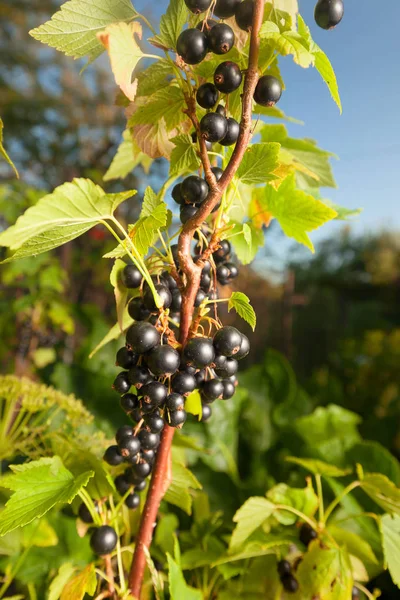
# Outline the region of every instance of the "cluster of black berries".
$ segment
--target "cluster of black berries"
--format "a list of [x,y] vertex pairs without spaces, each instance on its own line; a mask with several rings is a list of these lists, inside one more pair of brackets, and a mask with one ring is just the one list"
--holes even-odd
[[342,19],[344,14],[344,5],[343,0],[318,0],[318,1],[315,7],[314,15],[317,25],[326,30],[332,29],[338,25]]

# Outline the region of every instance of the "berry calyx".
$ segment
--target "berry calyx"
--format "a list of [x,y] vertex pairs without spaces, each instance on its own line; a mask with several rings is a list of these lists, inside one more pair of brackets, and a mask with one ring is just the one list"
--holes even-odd
[[236,22],[240,29],[245,31],[249,31],[252,26],[254,10],[254,0],[245,0],[240,3],[237,7],[235,11],[235,18]]
[[314,12],[314,17],[318,26],[326,30],[332,29],[338,25],[342,19],[344,14],[344,5],[343,0],[318,0]]
[[305,523],[301,526],[300,531],[299,538],[302,543],[306,546],[307,546],[314,540],[318,537],[318,536],[317,532],[307,523]]
[[127,331],[126,338],[127,347],[139,354],[143,354],[149,351],[160,343],[160,334],[154,326],[148,323],[140,322],[132,325]]
[[124,459],[120,452],[119,451],[118,446],[114,445],[107,448],[102,459],[106,462],[111,466],[116,466],[121,465]]
[[239,66],[235,63],[230,61],[225,61],[218,66],[215,71],[214,76],[214,83],[219,91],[226,94],[231,93],[238,89],[242,82],[242,73]]
[[215,356],[215,352],[212,338],[199,337],[197,338],[191,338],[186,345],[184,349],[183,356],[185,363],[200,369],[210,366],[213,361]]
[[198,89],[196,94],[196,98],[197,102],[202,108],[207,109],[212,109],[218,101],[219,94],[217,89],[214,84],[210,83],[203,83]]
[[269,107],[273,106],[280,100],[282,93],[282,87],[280,81],[275,77],[271,75],[266,75],[259,78],[254,94],[254,99],[256,103],[260,105]]
[[232,28],[228,25],[224,23],[217,23],[208,33],[208,41],[210,50],[217,55],[221,55],[225,54],[231,50],[234,45],[235,41],[235,36]]
[[218,142],[224,138],[227,133],[227,119],[221,115],[217,113],[209,113],[204,115],[200,122],[200,127],[201,133],[203,138],[213,143]]
[[165,385],[158,381],[154,381],[143,386],[140,391],[141,394],[145,403],[154,406],[154,407],[162,405],[165,401],[167,397],[167,389]]
[[205,57],[208,51],[208,43],[207,36],[200,30],[191,28],[183,31],[179,36],[177,42],[177,53],[185,63],[192,65],[200,63]]
[[115,549],[118,539],[117,535],[115,531],[112,527],[107,525],[103,525],[95,530],[91,535],[90,544],[93,552],[101,556],[109,554]]
[[195,14],[200,14],[206,11],[210,8],[212,0],[185,0],[185,4],[190,11]]
[[217,0],[213,13],[220,18],[228,18],[233,16],[238,5],[240,4],[241,0]]
[[230,326],[226,326],[217,331],[214,337],[214,346],[217,352],[226,356],[229,357],[233,356],[239,352],[242,342],[242,337],[240,332],[234,327]]
[[131,264],[125,266],[121,273],[121,277],[123,285],[129,289],[138,288],[141,284],[143,278],[141,273],[135,265]]
[[165,345],[155,347],[147,356],[146,361],[151,372],[156,376],[167,375],[172,375],[178,370],[180,362],[180,354],[171,346]]
[[227,132],[224,138],[219,143],[224,146],[228,146],[232,145],[236,143],[239,136],[240,131],[240,127],[238,122],[233,118],[231,117],[227,119]]
[[136,436],[127,436],[123,438],[118,442],[118,448],[120,453],[125,459],[127,458],[131,459],[136,455],[137,455],[140,449],[140,442]]
[[197,176],[191,176],[187,177],[181,184],[181,189],[182,195],[186,203],[191,204],[201,204],[207,197],[209,190],[207,182],[203,179]]

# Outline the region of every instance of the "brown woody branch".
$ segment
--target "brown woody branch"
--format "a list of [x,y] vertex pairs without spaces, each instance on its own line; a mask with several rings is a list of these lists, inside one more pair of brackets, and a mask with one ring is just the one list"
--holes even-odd
[[[202,268],[204,263],[203,258],[196,263],[192,259],[190,246],[195,232],[207,218],[221,199],[224,192],[232,180],[242,160],[251,136],[253,94],[258,80],[259,32],[262,22],[264,7],[264,0],[254,0],[254,10],[248,67],[245,77],[242,99],[242,113],[239,136],[232,156],[218,184],[212,172],[205,141],[201,136],[199,124],[196,114],[196,105],[194,97],[187,97],[188,108],[187,113],[196,129],[200,147],[200,153],[206,179],[210,188],[208,196],[194,217],[185,224],[179,237],[178,250],[179,262],[186,281],[183,290],[180,327],[180,341],[183,347],[188,339],[193,314],[195,297],[199,288]],[[134,597],[139,599],[146,562],[144,549],[150,547],[159,506],[165,491],[165,480],[167,475],[174,429],[166,425],[163,432],[142,517],[129,579],[130,590]]]

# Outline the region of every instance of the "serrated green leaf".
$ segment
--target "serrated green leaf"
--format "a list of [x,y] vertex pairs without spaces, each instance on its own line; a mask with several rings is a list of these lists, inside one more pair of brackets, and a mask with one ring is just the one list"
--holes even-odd
[[168,567],[169,571],[168,574],[169,588],[171,600],[204,600],[201,591],[188,586],[185,580],[181,569],[177,562],[172,557],[169,553],[167,553]]
[[240,317],[244,319],[251,327],[254,332],[256,325],[256,315],[254,310],[250,303],[250,299],[244,293],[240,292],[233,292],[229,299],[228,306],[228,312],[232,309],[234,309]]
[[61,594],[60,600],[83,600],[86,593],[92,597],[96,591],[97,583],[95,568],[94,564],[90,564],[85,567],[85,569],[79,573],[72,579],[68,581]]
[[[294,508],[307,516],[312,517],[315,513],[318,507],[318,498],[310,482],[304,489],[296,488],[292,488],[282,482],[270,489],[267,494],[267,499],[276,504],[283,505]],[[296,515],[288,511],[280,510],[273,515],[282,524],[287,526],[295,523],[299,519]]]
[[278,157],[280,145],[277,143],[261,143],[252,145],[247,148],[242,161],[237,172],[237,178],[243,183],[250,185],[255,185],[265,183],[274,179],[275,177],[272,173],[278,165]]
[[130,230],[129,234],[136,248],[141,255],[145,256],[153,243],[157,230],[161,229],[166,226],[168,218],[168,211],[166,203],[154,193],[152,189],[148,187],[145,192],[143,205],[139,220]]
[[392,516],[385,514],[381,519],[380,527],[382,538],[382,544],[384,553],[385,561],[386,562],[391,576],[394,583],[400,588],[400,517],[396,515]]
[[56,576],[52,581],[49,588],[48,599],[46,600],[59,600],[61,594],[64,588],[68,582],[71,578],[76,569],[72,563],[65,563],[60,567],[58,572]]
[[153,44],[158,47],[174,50],[176,49],[176,42],[187,20],[188,12],[183,0],[170,0],[166,13],[166,14],[161,17],[160,26],[160,34],[149,40]]
[[344,546],[347,550],[350,556],[354,556],[360,560],[367,569],[370,576],[373,577],[378,574],[380,567],[379,562],[367,540],[353,532],[342,528],[333,524],[328,527],[328,530],[330,534],[340,546]]
[[165,88],[158,90],[151,95],[146,97],[144,103],[139,106],[129,121],[129,126],[135,126],[140,125],[153,124],[161,119],[164,119],[168,132],[179,126],[183,120],[187,118],[182,112],[186,105],[184,96],[181,88],[174,84]]
[[54,505],[61,503],[70,503],[82,488],[86,486],[89,480],[93,475],[93,471],[87,472],[76,478],[66,469],[58,455],[51,458],[42,458],[38,460],[20,465],[10,465],[14,474],[1,479],[2,486],[14,491],[5,508],[1,513],[0,526],[0,536],[4,534],[29,523],[48,512]]
[[388,513],[400,515],[400,489],[384,475],[377,473],[369,473],[364,476],[360,483],[360,486],[371,499]]
[[122,323],[122,331],[119,323],[116,323],[103,338],[92,351],[89,355],[90,359],[103,347],[112,341],[116,340],[120,337],[122,333],[126,331],[134,321],[130,316],[128,312],[126,307],[123,314]]
[[267,185],[264,189],[264,196],[260,199],[262,206],[276,218],[287,236],[292,238],[308,247],[314,253],[314,247],[308,235],[308,233],[318,228],[325,223],[336,217],[335,211],[313,197],[300,190],[296,189],[294,175],[290,175],[284,180],[276,191],[271,185]]
[[275,505],[263,497],[251,497],[246,501],[234,515],[233,520],[237,524],[232,534],[230,542],[230,551],[237,550],[250,536],[259,527],[272,515],[275,509]]
[[169,86],[174,75],[173,67],[170,61],[164,58],[153,63],[147,68],[139,72],[137,77],[138,81],[137,97],[152,95],[155,91]]
[[137,14],[129,0],[71,0],[61,5],[60,10],[53,15],[51,19],[39,27],[30,31],[30,35],[39,41],[75,58],[81,58],[87,55],[91,61],[98,57],[103,52],[104,48],[96,36],[101,31],[111,24],[119,22],[128,22],[135,18]]
[[3,143],[3,131],[4,125],[2,120],[0,117],[0,154],[4,159],[13,169],[17,178],[19,178],[19,174],[14,164],[5,149]]
[[4,262],[20,258],[39,254],[57,247],[76,238],[104,220],[111,219],[116,208],[125,200],[133,196],[137,192],[133,190],[114,194],[106,194],[102,188],[87,179],[79,178],[58,187],[51,193],[40,199],[37,204],[27,209],[15,224],[0,234],[0,245],[9,247],[15,253]]
[[286,457],[286,461],[296,464],[302,467],[311,473],[320,475],[328,477],[342,477],[347,475],[351,473],[353,469],[341,469],[335,466],[329,464],[317,459],[306,459],[294,457]]
[[250,222],[248,223],[240,224],[236,224],[228,236],[235,250],[237,256],[241,263],[245,265],[251,263],[254,259],[260,247],[264,246],[264,235],[262,230],[257,228]]
[[196,171],[200,165],[201,161],[198,155],[196,146],[193,142],[190,135],[186,134],[183,134],[176,137],[171,140],[175,145],[175,147],[171,154],[169,177],[179,177],[189,172]]
[[261,41],[267,41],[273,44],[274,47],[282,56],[293,55],[293,60],[303,68],[307,68],[315,63],[314,55],[308,50],[306,42],[302,36],[295,31],[286,31],[281,34],[279,27],[274,23],[270,21],[265,21],[262,25],[260,31],[260,37]]
[[131,134],[127,128],[123,133],[123,140],[119,146],[115,155],[108,169],[103,178],[104,181],[109,181],[115,179],[123,179],[136,167],[141,164],[146,173],[149,170],[152,160],[139,150],[134,143]]
[[173,458],[172,463],[172,481],[165,495],[164,499],[184,510],[187,514],[191,514],[192,498],[189,491],[191,489],[201,489],[202,486],[192,472],[183,464],[179,461]]

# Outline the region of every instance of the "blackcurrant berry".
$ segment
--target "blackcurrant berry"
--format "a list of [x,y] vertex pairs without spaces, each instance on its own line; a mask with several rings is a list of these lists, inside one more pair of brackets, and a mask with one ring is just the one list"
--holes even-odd
[[196,296],[194,304],[195,307],[199,307],[201,304],[206,298],[206,293],[200,288],[197,293]]
[[128,372],[126,371],[122,371],[124,372],[119,373],[115,379],[112,388],[117,392],[121,394],[124,394],[128,392],[131,386],[131,385],[128,378]]
[[207,182],[203,179],[197,176],[192,175],[186,178],[182,183],[181,192],[182,190],[182,195],[186,203],[191,204],[201,204],[207,197],[209,190]]
[[177,283],[173,277],[168,271],[164,271],[162,274],[162,278],[165,284],[167,285],[171,292],[179,287]]
[[220,18],[228,18],[233,16],[238,5],[240,4],[241,0],[217,0],[214,10],[214,14]]
[[120,404],[121,404],[121,408],[128,414],[133,411],[133,410],[139,406],[138,398],[135,394],[128,393],[121,397]]
[[252,26],[254,10],[254,0],[245,0],[240,3],[237,7],[235,11],[235,18],[236,22],[240,29],[245,31],[249,31]]
[[130,459],[138,453],[140,449],[140,442],[136,436],[128,436],[121,439],[118,444],[118,448],[121,455],[126,459]]
[[174,262],[177,267],[179,267],[179,251],[178,244],[174,244],[170,246],[170,248],[173,258]]
[[[227,94],[231,93],[238,89],[241,84],[242,80],[242,75],[241,71],[239,67],[236,63],[229,61],[225,61],[218,66],[215,71],[214,76],[214,81],[215,85],[220,92]],[[220,139],[223,139],[223,135]]]
[[90,545],[94,553],[101,555],[105,555],[109,554],[113,551],[116,546],[118,539],[117,535],[115,531],[112,527],[107,525],[103,525],[98,528],[92,533],[90,541]]
[[208,10],[210,7],[212,0],[185,0],[185,3],[187,7],[191,12],[195,14],[199,14]]
[[226,361],[225,365],[221,368],[217,368],[216,367],[215,372],[217,376],[223,379],[227,379],[231,376],[236,374],[238,370],[238,363],[236,359],[232,358],[227,358]]
[[145,423],[152,433],[161,433],[164,427],[164,420],[160,416],[152,414],[148,415],[146,415],[145,419]]
[[149,432],[145,430],[141,430],[138,435],[141,445],[144,450],[153,449],[157,448],[160,442],[160,438],[159,434]]
[[186,363],[187,364],[194,366],[199,369],[209,366],[213,362],[215,355],[215,351],[213,345],[213,341],[211,338],[199,337],[197,338],[191,338],[185,346],[183,356]]
[[132,319],[136,321],[143,321],[150,316],[150,312],[144,306],[141,297],[136,297],[131,300],[128,305],[128,312]]
[[318,1],[315,7],[314,16],[317,25],[322,28],[328,30],[337,26],[343,18],[344,12],[344,5],[343,0],[318,0]]
[[229,272],[229,278],[230,280],[235,278],[238,276],[239,272],[239,270],[237,266],[233,263],[225,263],[225,266],[228,268]]
[[140,483],[135,484],[134,488],[135,492],[139,492],[144,490],[146,487],[146,480],[144,479],[139,482]]
[[139,389],[142,386],[146,384],[151,382],[153,379],[148,369],[142,365],[137,365],[130,369],[128,373],[130,383]]
[[[162,284],[156,284],[155,288],[161,301],[161,308],[166,309],[171,306],[172,298],[171,293],[169,289],[166,285]],[[146,308],[151,312],[156,312],[160,310],[157,306],[151,289],[146,289],[143,300]]]
[[227,132],[224,138],[219,143],[224,146],[228,146],[232,145],[236,143],[239,136],[240,128],[239,123],[235,119],[231,117],[227,119],[227,123],[228,127]]
[[140,503],[140,498],[138,494],[136,493],[131,493],[125,500],[125,504],[130,510],[135,509],[139,507]]
[[121,464],[122,464],[123,460],[124,460],[117,446],[115,445],[114,445],[107,448],[104,454],[103,459],[107,463],[112,466],[117,466]]
[[202,369],[195,374],[196,387],[199,388],[201,387],[206,378],[206,373],[205,369]]
[[250,351],[250,344],[249,340],[247,336],[243,334],[241,334],[242,338],[242,340],[239,352],[236,353],[235,358],[238,360],[240,360],[248,355]]
[[168,345],[163,345],[155,347],[146,357],[146,361],[149,368],[152,373],[157,376],[166,375],[172,375],[178,370],[180,362],[180,356],[176,349]]
[[152,469],[150,464],[146,462],[138,462],[132,466],[132,471],[136,476],[140,478],[144,478],[148,476],[150,474]]
[[254,94],[254,99],[257,104],[270,107],[275,105],[280,99],[282,94],[282,87],[280,81],[275,77],[271,75],[266,75],[261,77],[258,81]]
[[167,389],[165,385],[158,381],[154,381],[150,383],[143,386],[140,391],[142,396],[145,403],[149,404],[154,407],[162,405],[165,401],[167,397]]
[[115,437],[117,444],[123,439],[129,436],[133,436],[133,427],[129,425],[124,425],[117,430]]
[[198,211],[198,207],[189,205],[186,205],[181,208],[180,213],[180,220],[182,224],[184,224],[196,215]]
[[210,288],[212,280],[211,281],[211,276],[205,273],[204,272],[201,276],[200,285],[202,289],[206,292],[208,292]]
[[116,357],[116,365],[124,369],[129,369],[137,363],[138,357],[137,355],[130,351],[124,346],[118,350]]
[[[155,460],[156,455],[156,451],[153,449],[150,449],[146,450],[142,450],[140,454],[140,458],[151,465],[153,465]],[[161,418],[160,415],[157,415],[157,418]],[[164,426],[164,422],[163,420],[163,424]]]
[[200,122],[200,128],[203,138],[212,142],[218,142],[224,138],[227,132],[227,119],[219,114],[210,112],[204,115]]
[[223,387],[224,389],[222,398],[225,400],[232,398],[235,393],[236,389],[235,384],[228,380],[223,380],[222,383],[223,383]]
[[212,414],[212,410],[211,406],[207,404],[203,404],[202,409],[202,414],[201,421],[204,422],[208,421]]
[[218,379],[210,379],[212,380],[205,381],[202,386],[201,390],[202,396],[206,403],[212,402],[217,399],[222,398],[224,389],[222,381]]
[[296,578],[290,573],[282,575],[281,578],[281,582],[285,590],[290,593],[295,593],[298,589],[298,582]]
[[148,323],[139,322],[132,325],[128,330],[126,336],[126,342],[128,347],[138,354],[142,354],[149,351],[160,343],[160,334],[154,326]]
[[224,171],[219,167],[214,167],[213,166],[212,171],[217,181],[219,181],[220,180],[222,176]]
[[[93,523],[93,519],[91,514],[85,503],[81,503],[78,510],[78,515],[81,520],[85,523],[88,524]],[[98,510],[97,507],[96,505],[96,510]]]
[[175,289],[171,291],[172,295],[172,300],[171,307],[170,307],[172,312],[180,312],[181,307],[182,303],[182,295],[179,289]]
[[195,389],[196,385],[196,381],[194,376],[188,373],[184,372],[178,372],[173,378],[171,388],[172,386],[172,391],[182,395],[186,395],[191,393]]
[[292,570],[292,567],[290,562],[286,560],[282,560],[278,562],[277,569],[279,576],[281,577],[287,574],[290,574]]
[[122,496],[126,494],[132,486],[132,484],[126,479],[124,475],[119,475],[115,478],[114,483],[116,488],[119,494]]
[[218,265],[216,271],[217,279],[220,284],[225,285],[228,283],[230,271],[229,270],[224,263]]
[[167,408],[172,412],[178,411],[184,409],[184,399],[182,395],[178,393],[173,393],[168,396],[166,404]]
[[226,116],[226,107],[221,104],[219,104],[216,109],[215,112],[223,116]]
[[203,83],[198,89],[196,94],[196,98],[197,102],[202,108],[207,109],[212,109],[218,101],[219,94],[217,88],[211,83]]
[[[235,36],[233,31],[231,27],[224,23],[218,23],[209,31],[207,36],[210,50],[217,55],[221,55],[226,53],[230,51],[234,45],[235,41]],[[207,106],[202,108],[208,108]]]
[[240,332],[234,327],[230,326],[226,326],[217,331],[214,337],[214,346],[218,354],[222,354],[228,357],[233,356],[239,352],[241,345],[242,341],[242,337]]
[[175,185],[171,193],[172,197],[176,203],[180,205],[184,203],[184,199],[182,195],[181,187],[181,183],[179,183]]
[[181,428],[185,422],[187,418],[187,414],[185,410],[180,410],[172,412],[169,413],[169,417],[168,424],[172,427],[174,427]]
[[141,284],[143,278],[141,273],[135,265],[131,264],[125,266],[121,273],[121,279],[124,286],[131,289],[138,288]]
[[208,20],[203,20],[201,21],[197,24],[196,28],[204,32],[208,37],[208,33],[211,29],[213,27],[219,22],[213,19],[206,19]]
[[302,543],[306,546],[308,546],[311,542],[311,541],[315,540],[318,536],[317,532],[307,523],[305,523],[301,526],[300,531],[299,538]]
[[177,41],[177,52],[184,62],[191,65],[200,63],[205,57],[208,51],[208,42],[206,34],[197,29],[187,29],[180,34]]
[[231,246],[228,240],[222,240],[221,242],[220,240],[219,248],[213,253],[213,257],[216,263],[217,262],[223,262],[226,257],[230,254],[231,250]]

